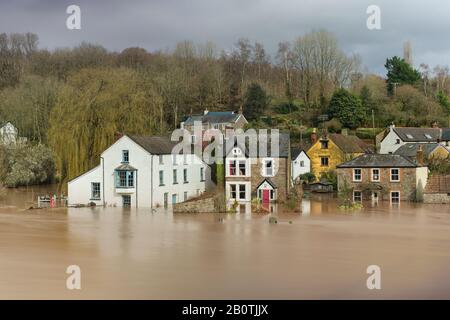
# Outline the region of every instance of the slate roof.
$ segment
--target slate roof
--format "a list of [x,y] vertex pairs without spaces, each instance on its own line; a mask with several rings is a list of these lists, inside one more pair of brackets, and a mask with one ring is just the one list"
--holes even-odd
[[292,147],[291,150],[291,159],[293,160],[297,158],[300,154],[303,151],[308,158],[310,157],[307,154],[305,149],[304,148],[296,147]]
[[431,153],[437,148],[441,145],[437,143],[409,143],[404,145],[397,149],[394,153],[395,154],[401,155],[405,157],[415,158],[416,157],[419,146],[422,146],[424,154],[427,158],[428,158]]
[[236,113],[232,111],[220,112],[211,111],[204,115],[194,115],[190,116],[186,119],[185,124],[194,124],[195,121],[200,121],[203,123],[231,123],[236,121],[240,115],[239,113]]
[[343,152],[348,153],[361,153],[372,152],[372,151],[369,146],[356,136],[347,135],[332,133],[334,134],[328,134],[328,138],[332,140]]
[[450,193],[450,175],[431,175],[429,178],[424,190],[424,193],[428,194],[433,193]]
[[395,127],[391,129],[400,137],[402,141],[407,142],[437,142],[440,138],[441,133],[441,129],[437,128],[428,128],[406,127]]
[[364,154],[353,159],[347,162],[341,164],[336,167],[339,168],[383,168],[409,167],[413,168],[418,166],[415,163],[400,155],[390,154]]
[[[290,155],[290,133],[279,133],[279,141],[278,145],[279,149],[278,151],[279,153],[278,158],[288,158]],[[258,140],[257,151],[257,157],[273,157],[271,147],[271,142],[270,138],[266,140]],[[236,143],[234,145],[229,143],[224,145],[226,149],[225,151],[225,155],[228,155],[232,148],[239,146],[244,152],[247,157],[252,151],[248,145],[248,139],[247,139],[245,147]],[[260,150],[260,145],[264,145],[265,143],[267,151],[265,155],[260,153],[261,149]]]
[[155,155],[164,154],[171,154],[173,149],[177,142],[171,141],[169,137],[151,136],[146,136],[128,135],[128,137],[147,151],[152,154],[157,154]]
[[446,141],[450,141],[450,128],[442,128],[442,133],[441,140]]

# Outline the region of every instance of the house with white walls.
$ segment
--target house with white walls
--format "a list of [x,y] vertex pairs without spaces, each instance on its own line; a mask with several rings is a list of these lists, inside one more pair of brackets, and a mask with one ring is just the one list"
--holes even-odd
[[303,148],[292,148],[291,151],[291,169],[292,181],[294,181],[298,179],[302,174],[309,173],[311,170],[311,161],[309,157]]
[[124,135],[103,152],[100,157],[100,164],[96,167],[73,179],[68,182],[68,206],[93,204],[103,206],[134,207],[168,207],[175,203],[179,203],[200,195],[208,189],[213,187],[210,169],[199,157],[193,154],[171,154],[176,143],[165,137]]
[[449,148],[450,146],[450,128],[440,128],[436,126],[430,128],[412,127],[397,127],[392,123],[387,129],[380,143],[379,154],[392,154],[404,145],[412,143],[438,143]]
[[7,144],[12,144],[17,142],[18,140],[18,129],[10,122],[6,122],[4,123],[0,123],[0,143]]

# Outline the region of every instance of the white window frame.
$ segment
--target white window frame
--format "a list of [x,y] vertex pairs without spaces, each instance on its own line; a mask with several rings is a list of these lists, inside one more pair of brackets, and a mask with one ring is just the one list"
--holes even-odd
[[[374,182],[380,182],[381,178],[381,172],[380,168],[372,168],[371,171],[371,181]],[[374,170],[378,170],[378,179],[374,179]]]
[[[267,177],[274,177],[275,175],[275,160],[272,158],[266,158],[262,160],[262,165],[263,163],[262,170],[262,176]],[[266,164],[269,162],[273,163],[272,164],[272,173],[270,174],[268,174]]]
[[[353,202],[362,202],[362,191],[356,190],[354,190],[353,193]],[[360,200],[356,200],[355,193],[359,193]]]
[[[247,199],[247,195],[248,191],[247,184],[237,182],[235,183],[230,183],[229,186],[229,200],[238,201],[246,201]],[[243,186],[245,187],[245,193],[244,198],[241,198],[240,195],[240,187]],[[235,186],[235,198],[233,198],[231,194],[232,192],[232,186]]]
[[[100,200],[101,198],[101,183],[99,182],[91,182],[91,200]],[[94,185],[98,185],[98,197],[95,197],[94,194]]]
[[122,159],[121,163],[129,163],[129,151],[128,149],[124,149],[123,151],[122,149]]
[[[391,168],[390,171],[390,182],[400,182],[401,178],[400,173],[400,168]],[[392,179],[393,173],[392,174],[393,170],[398,170],[398,180],[394,180]]]
[[[227,172],[226,173],[226,177],[248,177],[250,176],[250,172],[249,160],[245,158],[227,158],[226,164],[227,162],[226,168]],[[234,175],[231,175],[230,171],[231,165],[231,161],[235,161],[236,165],[235,168],[236,170]],[[241,175],[240,173],[239,166],[242,161],[245,165],[245,175]]]
[[[353,182],[361,182],[362,180],[362,169],[360,168],[354,168],[353,171]],[[358,181],[356,178],[356,170],[359,170],[360,171],[359,176],[360,174],[360,178]]]

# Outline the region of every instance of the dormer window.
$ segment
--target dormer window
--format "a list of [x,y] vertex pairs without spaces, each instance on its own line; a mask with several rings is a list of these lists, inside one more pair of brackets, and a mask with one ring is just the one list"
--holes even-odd
[[432,140],[432,139],[431,135],[428,134],[424,134],[424,135],[427,139]]
[[122,150],[122,162],[124,163],[128,163],[129,161],[129,150]]
[[328,141],[326,140],[321,140],[321,149],[328,149]]

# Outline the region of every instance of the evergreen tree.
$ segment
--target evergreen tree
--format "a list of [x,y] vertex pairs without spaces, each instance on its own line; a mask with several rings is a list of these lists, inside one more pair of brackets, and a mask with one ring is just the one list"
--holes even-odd
[[269,100],[267,95],[263,88],[257,83],[254,83],[249,86],[245,95],[243,112],[245,116],[248,120],[253,120],[258,119],[262,115],[263,115],[269,103]]
[[389,95],[394,94],[395,87],[401,85],[407,84],[414,85],[421,79],[420,72],[415,69],[410,65],[403,59],[396,56],[386,60],[385,68],[387,69],[387,90]]
[[328,111],[331,116],[338,119],[342,124],[345,127],[353,129],[358,127],[366,118],[366,114],[363,107],[360,99],[348,91],[344,89],[338,89],[333,95],[329,105]]

